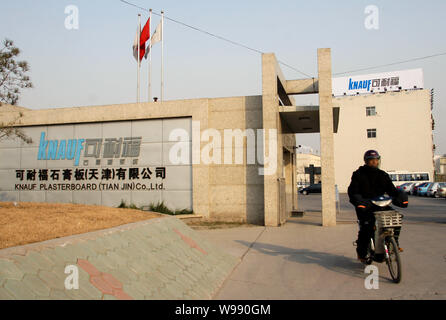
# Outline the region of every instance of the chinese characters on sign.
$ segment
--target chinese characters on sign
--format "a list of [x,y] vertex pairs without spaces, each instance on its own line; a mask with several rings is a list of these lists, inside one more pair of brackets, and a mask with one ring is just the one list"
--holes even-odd
[[390,77],[392,78],[373,79],[372,82],[372,88],[376,88],[394,86],[399,86],[399,77]]
[[150,182],[153,180],[162,181],[166,179],[166,167],[160,167],[152,168],[147,167],[143,168],[131,168],[73,169],[30,169],[24,170],[22,169],[16,170],[16,180],[27,183],[19,183],[15,185],[15,191],[28,190],[62,191],[103,190],[160,190],[164,189],[163,183]]
[[48,180],[57,181],[61,180],[66,181],[105,180],[111,180],[115,179],[122,180],[130,179],[128,180],[143,179],[152,179],[152,177],[164,179],[166,178],[166,167],[158,167],[153,170],[149,168],[128,168],[130,169],[122,168],[105,168],[100,171],[97,169],[58,169],[54,170],[44,169],[40,169],[16,170],[16,178],[21,181],[50,181]]

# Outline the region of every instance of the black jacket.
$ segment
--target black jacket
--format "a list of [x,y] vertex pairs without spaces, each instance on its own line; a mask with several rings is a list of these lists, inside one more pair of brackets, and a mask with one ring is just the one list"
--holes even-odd
[[367,200],[383,195],[386,193],[392,197],[398,196],[398,191],[395,187],[388,174],[382,170],[364,165],[354,172],[351,179],[351,182],[348,189],[348,193],[350,201],[355,207],[361,204],[367,203]]

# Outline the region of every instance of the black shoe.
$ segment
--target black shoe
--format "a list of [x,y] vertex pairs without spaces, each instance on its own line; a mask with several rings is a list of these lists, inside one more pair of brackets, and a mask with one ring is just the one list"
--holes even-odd
[[360,256],[358,253],[357,258],[360,262],[365,264],[367,261],[367,259],[366,258],[361,256]]

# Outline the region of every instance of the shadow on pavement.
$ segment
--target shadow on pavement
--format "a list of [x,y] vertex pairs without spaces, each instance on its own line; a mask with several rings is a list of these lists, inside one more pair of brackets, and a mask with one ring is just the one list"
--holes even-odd
[[[362,278],[364,277],[364,267],[360,262],[354,259],[343,256],[322,252],[313,251],[309,249],[295,249],[277,245],[256,242],[251,248],[266,255],[277,256],[283,255],[286,260],[302,264],[316,264],[331,271],[351,276]],[[242,240],[236,240],[241,244],[250,247],[252,243]]]

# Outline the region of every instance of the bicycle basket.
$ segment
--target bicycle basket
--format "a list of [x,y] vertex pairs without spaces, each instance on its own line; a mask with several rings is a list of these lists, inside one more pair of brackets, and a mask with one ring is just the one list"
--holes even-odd
[[403,215],[397,212],[387,211],[389,212],[376,212],[375,215],[376,220],[379,228],[386,228],[401,227],[402,223]]

